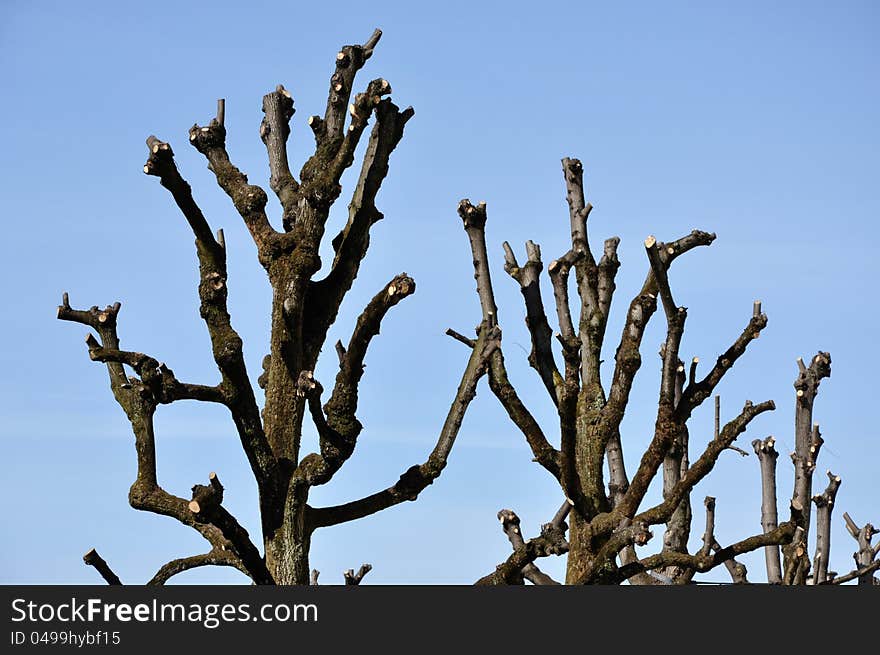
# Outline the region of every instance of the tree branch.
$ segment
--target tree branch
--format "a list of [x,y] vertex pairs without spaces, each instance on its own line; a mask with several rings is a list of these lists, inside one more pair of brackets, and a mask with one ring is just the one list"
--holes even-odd
[[[308,485],[326,484],[352,453],[363,426],[356,417],[358,401],[358,386],[364,371],[364,361],[371,339],[379,334],[381,322],[389,310],[403,299],[413,294],[416,287],[412,278],[403,273],[394,278],[370,301],[357,320],[356,326],[340,363],[340,367],[331,396],[323,409],[326,414],[326,421],[323,426],[318,424],[320,440],[320,454],[314,453],[308,455],[301,461],[294,474],[294,480],[301,481]],[[312,409],[313,418],[317,413]]]
[[[533,453],[535,460],[551,473],[556,479],[560,479],[560,457],[558,451],[551,446],[537,422],[522,402],[516,392],[508,377],[500,346],[493,354],[489,368],[489,381],[490,387],[514,423],[524,435]],[[481,305],[483,320],[493,326],[497,321],[498,315],[491,279],[485,240],[486,208],[485,203],[480,203],[476,206],[472,205],[469,200],[465,199],[460,202],[458,210],[470,242],[478,294]]]
[[83,556],[84,563],[95,568],[108,585],[115,586],[123,585],[119,578],[112,570],[103,558],[97,552],[94,547]]
[[[168,493],[158,484],[156,469],[156,455],[153,417],[156,409],[156,400],[151,390],[138,378],[128,378],[120,361],[108,360],[107,365],[112,391],[117,402],[126,414],[134,432],[137,461],[137,476],[129,492],[129,503],[136,509],[171,517],[195,529],[216,548],[227,547],[228,543],[220,530],[212,525],[197,522],[188,508],[186,500]],[[116,328],[119,309],[119,303],[100,311],[96,306],[86,310],[77,310],[70,307],[68,295],[64,293],[62,304],[58,309],[58,318],[88,325],[100,335],[103,346],[90,336],[88,343],[91,352],[99,351],[105,348],[112,352],[121,352]]]
[[560,333],[558,338],[562,346],[565,365],[565,377],[566,383],[571,389],[570,395],[576,396],[579,389],[580,361],[580,342],[573,326],[569,302],[568,285],[569,274],[571,269],[584,254],[583,250],[570,250],[562,257],[551,262],[548,268],[548,273],[551,279],[553,287]]
[[[196,248],[200,266],[200,281],[199,285],[200,311],[209,331],[214,359],[222,375],[221,387],[224,393],[243,447],[262,494],[267,493],[274,484],[278,474],[276,461],[265,435],[259,411],[244,360],[241,338],[232,326],[227,307],[227,275],[225,243],[221,229],[216,240],[205,218],[193,199],[190,185],[179,175],[170,146],[151,136],[147,141],[151,153],[143,170],[150,175],[159,177],[162,186],[169,190],[189,223],[196,238]],[[103,346],[118,350],[118,343],[114,345],[104,341]],[[214,129],[223,130],[223,126],[218,123]]]
[[574,584],[618,584],[626,578],[618,579],[618,568],[614,563],[614,559],[619,552],[637,545],[645,545],[653,536],[645,523],[641,521],[635,521],[625,518],[609,536],[596,555],[584,569]]
[[[525,544],[520,527],[520,519],[513,510],[503,509],[498,512],[498,518],[502,525],[503,530],[515,551]],[[524,566],[521,572],[523,577],[536,585],[558,585],[559,583],[539,569],[534,563],[530,562]],[[571,508],[571,503],[566,500],[551,522],[554,527],[563,531],[567,530],[565,520]]]
[[195,484],[192,489],[192,500],[186,505],[198,523],[208,523],[215,526],[229,542],[233,551],[241,561],[249,576],[258,584],[274,584],[274,580],[266,567],[265,561],[250,539],[248,533],[230,513],[222,506],[223,488],[216,474],[212,472],[209,476],[209,486]]
[[450,328],[448,328],[445,333],[445,334],[462,343],[470,348],[473,348],[476,342],[476,340],[465,336]]
[[876,560],[869,565],[863,568],[858,568],[847,574],[827,580],[821,584],[842,584],[858,578],[859,579],[870,578],[874,572],[880,569],[880,560]]
[[[689,434],[687,426],[683,426],[676,436],[663,461],[663,492],[664,498],[669,496],[686,473],[689,466]],[[691,529],[692,513],[690,491],[684,494],[667,522],[663,537],[663,549],[686,552]],[[676,378],[676,396],[680,395],[684,366],[680,364],[678,374]],[[671,568],[664,575],[675,580],[684,573],[676,568]],[[707,507],[707,515],[711,514],[714,526],[714,499],[712,499],[712,511]]]
[[614,581],[621,582],[636,574],[663,567],[673,565],[683,568],[692,568],[701,573],[706,572],[718,565],[732,558],[752,551],[767,545],[787,543],[791,538],[795,531],[794,523],[790,521],[779,525],[773,532],[750,537],[706,556],[666,551],[647,557],[640,561],[625,565],[619,568],[615,574]]
[[89,334],[86,339],[90,358],[97,362],[126,364],[132,368],[152,395],[156,403],[167,404],[180,400],[193,400],[226,404],[227,400],[220,386],[209,386],[179,382],[170,368],[149,356],[142,353],[103,348],[93,335]]
[[509,244],[505,241],[503,245],[505,252],[505,271],[519,284],[526,308],[526,322],[531,338],[532,348],[528,358],[529,363],[538,373],[554,404],[558,405],[562,379],[554,360],[551,345],[552,331],[547,320],[540,289],[540,274],[543,269],[540,247],[531,241],[526,241],[526,247],[528,260],[524,266],[520,267]]
[[[776,529],[778,523],[777,504],[776,464],[779,453],[774,448],[775,441],[774,437],[770,436],[764,440],[757,439],[751,442],[760,463],[762,488],[762,505],[761,522],[764,533],[769,533]],[[781,584],[782,578],[782,572],[779,549],[778,545],[767,545],[765,549],[765,559],[768,583],[773,584]]]
[[[741,434],[745,431],[750,421],[763,412],[775,410],[775,404],[771,399],[756,405],[747,400],[741,413],[725,425],[717,438],[712,440],[701,455],[688,469],[675,486],[660,504],[638,514],[634,520],[642,520],[650,526],[668,520],[684,496],[712,470],[721,452]],[[656,443],[652,443],[645,454],[621,509],[624,513],[635,509],[641,501],[644,491],[657,469]],[[637,493],[630,496],[634,489]],[[655,435],[655,442],[659,441]]]
[[793,459],[795,466],[794,497],[804,507],[803,524],[806,540],[809,534],[812,487],[812,475],[816,465],[816,460],[822,441],[817,425],[812,422],[813,407],[821,379],[831,376],[831,358],[829,353],[820,351],[813,358],[807,368],[802,360],[798,358],[799,374],[794,384],[796,391],[795,426],[795,448]]
[[[608,395],[608,401],[603,411],[603,421],[613,427],[619,427],[625,411],[634,379],[641,365],[640,346],[647,325],[657,306],[656,298],[659,292],[659,287],[654,271],[650,269],[641,290],[630,303],[625,323],[615,356],[615,367]],[[695,230],[689,234],[672,242],[664,244],[657,244],[662,268],[668,270],[674,260],[679,256],[698,246],[708,246],[715,240],[715,234]]]
[[816,553],[814,559],[813,576],[814,584],[821,584],[828,578],[828,571],[831,537],[831,515],[837,492],[841,483],[841,477],[833,475],[829,469],[828,473],[829,483],[824,492],[813,496],[812,500],[816,504],[817,510]]
[[[541,536],[525,541],[520,537],[514,547],[514,551],[507,560],[498,566],[494,572],[483,577],[476,581],[475,585],[495,585],[522,584],[522,578],[528,567],[533,565],[535,559],[551,555],[560,555],[568,552],[569,546],[565,538],[565,527],[563,522],[554,520],[542,526]],[[506,519],[502,513],[510,510],[503,510],[498,514],[503,526]],[[512,545],[515,540],[511,539]],[[569,502],[565,504],[570,507]]]
[[360,585],[363,579],[372,569],[372,565],[364,563],[356,573],[352,568],[344,572],[345,585],[349,586],[354,585]]
[[235,568],[250,577],[250,574],[241,561],[233,552],[215,549],[207,553],[173,560],[162,566],[146,584],[150,586],[164,585],[172,577],[185,571],[204,566],[227,566]]
[[265,210],[268,199],[264,190],[256,185],[249,184],[247,176],[231,163],[225,144],[226,134],[225,126],[215,117],[204,127],[195,124],[189,131],[189,141],[209,161],[209,168],[214,174],[219,185],[230,198],[246,225],[257,246],[260,260],[264,268],[268,267],[275,253],[272,248],[276,246],[278,233],[270,226]]
[[326,337],[327,331],[335,320],[344,297],[352,285],[369,245],[369,233],[371,226],[384,216],[375,206],[376,197],[389,168],[390,156],[402,138],[405,124],[415,114],[411,107],[401,112],[389,99],[381,101],[376,108],[376,121],[368,143],[359,178],[349,205],[349,217],[346,226],[332,241],[335,255],[330,272],[323,280],[310,282],[308,289],[305,336],[307,340],[306,352],[317,353]]
[[676,419],[686,421],[690,416],[694,409],[710,396],[723,377],[733,366],[739,357],[744,354],[749,344],[758,337],[767,324],[767,315],[762,313],[753,314],[747,326],[736,340],[717,360],[710,372],[700,381],[689,380],[687,387],[683,390],[681,399],[676,409]]
[[292,225],[290,221],[294,214],[296,201],[298,197],[299,184],[292,175],[288,161],[287,144],[290,133],[289,123],[295,112],[293,97],[280,83],[274,92],[264,95],[262,103],[264,117],[260,126],[260,138],[266,146],[270,169],[270,187],[279,199],[283,209],[285,229],[289,230]]
[[583,253],[574,264],[578,291],[581,301],[578,334],[580,342],[581,368],[580,374],[583,386],[595,388],[601,385],[599,375],[599,359],[601,355],[601,346],[607,317],[600,312],[598,296],[598,270],[595,259],[591,251],[587,231],[587,222],[593,206],[586,202],[583,185],[583,165],[578,159],[563,158],[562,163],[567,192],[566,196],[569,207],[571,229],[572,251],[576,253]]
[[475,395],[478,381],[485,374],[489,361],[499,342],[500,332],[497,327],[484,324],[470,357],[451,407],[438,437],[438,441],[424,464],[412,466],[403,473],[397,483],[386,489],[361,499],[333,507],[311,508],[308,513],[308,520],[314,528],[325,527],[362,518],[405,501],[414,499],[442,473],[459,431],[466,409]]
[[872,524],[867,523],[859,529],[848,513],[844,513],[844,519],[848,530],[858,544],[858,551],[853,555],[856,565],[856,570],[860,572],[858,576],[858,585],[871,585],[875,583],[873,572],[877,567],[872,568],[880,547],[874,547],[871,543],[873,536],[880,533],[880,529],[875,528]]
[[371,56],[383,33],[377,28],[366,42],[362,45],[351,45],[343,46],[336,58],[336,66],[335,71],[331,78],[327,105],[323,121],[324,133],[328,139],[337,139],[342,137],[345,121],[345,115],[356,74]]

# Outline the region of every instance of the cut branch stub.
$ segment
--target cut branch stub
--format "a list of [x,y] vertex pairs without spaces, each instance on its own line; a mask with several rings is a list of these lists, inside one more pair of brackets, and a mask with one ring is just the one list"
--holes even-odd
[[83,556],[83,560],[86,565],[93,566],[109,585],[114,586],[122,585],[122,583],[117,575],[111,569],[105,560],[99,555],[97,551],[93,548]]
[[517,514],[511,510],[507,509],[502,509],[497,513],[498,518],[501,523],[502,529],[509,539],[513,547],[516,548],[524,542],[521,532],[520,525],[520,520]]
[[296,386],[297,390],[297,395],[302,397],[310,395],[315,390],[319,387],[319,384],[315,378],[312,371],[301,371],[298,377]]
[[207,154],[210,149],[223,147],[225,146],[226,132],[225,126],[220,124],[216,118],[212,118],[207,126],[201,126],[194,124],[189,131],[189,140],[194,147],[202,154]]
[[192,486],[192,499],[188,505],[189,509],[195,514],[203,514],[208,515],[218,508],[222,504],[223,498],[223,488],[215,472],[211,472],[209,476],[210,485],[196,485]]
[[475,206],[471,203],[469,199],[464,199],[459,202],[458,212],[463,221],[466,230],[471,227],[484,228],[487,220],[486,207],[486,202],[480,202]]
[[150,154],[148,159],[143,168],[144,172],[149,175],[158,176],[162,175],[162,167],[170,163],[173,159],[173,150],[169,144],[160,140],[155,135],[150,135],[146,141]]
[[117,302],[112,305],[108,305],[105,309],[101,310],[96,305],[87,310],[80,310],[72,309],[69,303],[69,294],[63,291],[62,298],[62,304],[57,307],[57,319],[75,322],[91,327],[99,332],[103,329],[111,330],[115,329],[117,317],[121,307],[121,303]]
[[808,368],[799,357],[798,361],[799,369],[799,374],[794,384],[795,388],[799,393],[797,395],[799,399],[805,396],[815,396],[820,383],[823,378],[831,377],[831,355],[827,352],[819,351],[813,358]]

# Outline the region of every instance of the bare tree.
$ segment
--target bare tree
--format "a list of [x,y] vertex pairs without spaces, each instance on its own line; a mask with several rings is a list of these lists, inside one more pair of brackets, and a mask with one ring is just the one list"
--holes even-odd
[[[798,584],[872,580],[878,549],[869,543],[876,530],[869,524],[860,529],[849,519],[847,528],[859,544],[854,573],[834,579],[827,571],[831,512],[841,478],[828,473],[831,481],[825,492],[812,497],[812,477],[822,440],[811,414],[820,381],[830,375],[831,355],[820,351],[807,366],[798,358],[793,492],[787,521],[777,522],[775,439],[754,440],[763,491],[762,532],[723,547],[715,538],[715,498],[705,498],[706,524],[701,547],[694,552],[687,550],[692,527],[692,491],[712,470],[721,453],[731,449],[748,456],[733,443],[759,414],[775,409],[774,401],[746,402],[738,414],[721,427],[719,397],[715,395],[715,432],[692,463],[688,422],[696,408],[712,396],[721,381],[768,323],[758,300],[744,328],[704,375],[698,375],[699,357],[686,366],[679,351],[688,311],[674,299],[668,273],[674,260],[695,247],[711,245],[716,235],[698,230],[670,242],[661,242],[651,235],[644,242],[648,273],[640,291],[629,303],[623,330],[616,349],[610,380],[601,378],[602,354],[618,268],[618,237],[609,238],[595,255],[586,230],[592,207],[585,199],[581,161],[565,158],[562,163],[570,215],[571,248],[547,266],[555,303],[558,350],[542,298],[541,277],[544,267],[540,247],[528,240],[525,261],[521,266],[509,244],[504,242],[505,270],[521,288],[531,345],[528,360],[558,411],[559,447],[553,446],[510,382],[501,346],[493,350],[489,364],[489,386],[530,446],[534,459],[557,481],[566,503],[536,539],[522,537],[519,517],[508,508],[498,514],[514,552],[479,584],[555,583],[534,564],[542,556],[567,553],[566,583],[684,584],[724,563],[734,583],[747,583],[747,570],[735,557],[764,547],[769,583]],[[659,305],[666,319],[666,337],[660,351],[662,370],[654,434],[631,477],[627,470],[620,431],[634,379],[642,363],[640,350],[646,326]],[[463,200],[458,208],[471,246],[483,322],[498,322],[486,244],[486,205]],[[811,497],[818,507],[815,577],[809,576],[810,559],[807,553]],[[652,539],[652,526],[665,525],[662,548],[658,553],[640,557],[635,549]],[[659,476],[663,485],[663,501],[652,506],[645,501],[650,483]],[[573,270],[580,310],[572,312],[568,280]],[[447,333],[469,346],[476,342],[450,329]],[[562,368],[558,366],[556,352],[561,352]]]
[[[282,85],[264,97],[260,136],[267,149],[271,188],[282,206],[281,229],[274,228],[266,212],[268,196],[231,162],[226,148],[225,103],[219,100],[215,117],[205,126],[193,125],[188,135],[247,226],[273,290],[270,348],[257,383],[266,395],[261,409],[246,368],[240,339],[227,309],[226,246],[222,229],[214,234],[176,165],[170,144],[150,135],[144,173],[160,178],[194,233],[199,267],[200,314],[207,326],[220,381],[213,385],[184,383],[158,358],[121,348],[117,328],[120,304],[74,310],[65,292],[57,317],[91,327],[86,342],[90,359],[106,364],[113,395],[127,416],[135,436],[138,474],[128,497],[133,508],[169,516],[199,532],[211,546],[208,552],[179,558],[160,567],[150,583],[162,584],[178,573],[200,566],[232,566],[259,584],[318,584],[318,572],[309,570],[309,552],[313,531],[362,518],[416,497],[442,473],[468,407],[483,376],[530,447],[535,460],[558,482],[563,503],[536,538],[525,539],[516,513],[506,508],[497,514],[514,552],[480,584],[556,583],[535,564],[540,557],[567,554],[566,584],[683,584],[723,563],[735,583],[747,583],[747,572],[736,556],[764,548],[769,583],[873,582],[878,563],[872,524],[860,528],[845,514],[848,529],[858,543],[855,571],[839,577],[828,570],[831,514],[841,478],[830,474],[826,492],[812,496],[812,478],[822,439],[811,415],[820,381],[830,375],[831,355],[820,351],[807,366],[798,359],[793,492],[785,521],[778,519],[774,438],[752,442],[760,464],[762,532],[723,547],[715,537],[715,498],[705,498],[705,527],[699,549],[689,552],[693,518],[692,492],[727,449],[748,455],[733,443],[757,416],[775,408],[774,401],[745,402],[739,414],[721,426],[719,397],[715,395],[715,432],[692,462],[688,421],[768,323],[757,301],[744,328],[704,375],[698,375],[699,358],[686,365],[680,353],[688,310],[675,301],[668,274],[674,259],[697,247],[711,245],[716,235],[696,230],[674,241],[644,240],[648,268],[643,286],[629,303],[609,378],[602,380],[602,356],[618,267],[618,237],[612,237],[594,254],[586,229],[592,206],[585,200],[581,162],[563,158],[572,247],[548,265],[558,328],[554,338],[541,293],[543,262],[540,247],[529,240],[522,267],[510,245],[504,242],[505,270],[522,290],[532,347],[528,357],[558,412],[559,441],[554,446],[516,391],[506,370],[486,243],[487,205],[463,200],[458,208],[471,248],[482,318],[473,338],[450,329],[447,333],[470,349],[470,355],[435,446],[424,462],[410,467],[390,487],[334,507],[311,507],[310,489],[328,483],[353,454],[362,428],[357,416],[359,387],[369,346],[391,308],[415,291],[415,282],[404,273],[393,278],[365,305],[347,344],[335,343],[338,371],[327,399],[314,373],[323,345],[368,250],[371,226],[383,217],[375,201],[412,109],[401,110],[388,97],[391,84],[379,77],[354,96],[355,76],[371,56],[382,34],[378,29],[363,45],[344,46],[337,55],[324,115],[309,118],[316,148],[295,179],[286,150],[295,103]],[[186,498],[166,491],[158,484],[153,417],[159,406],[185,400],[222,404],[228,409],[258,487],[262,549],[223,504],[225,489],[214,472]],[[627,471],[620,428],[641,363],[641,341],[659,303],[668,326],[661,352],[661,379],[653,438],[631,475]],[[332,240],[333,260],[323,278],[319,253],[331,207],[343,191],[340,182],[370,121],[374,120],[344,227]],[[308,414],[319,435],[319,452],[300,453],[303,422]],[[83,558],[111,585],[121,581],[94,548]],[[661,552],[642,557],[638,552],[658,525],[665,525]],[[807,554],[812,500],[817,506],[815,564]],[[645,502],[649,485],[662,479],[664,499],[656,505]],[[344,572],[345,584],[359,585],[371,566]],[[569,280],[572,272],[580,307],[572,312]]]
[[[310,584],[309,551],[313,531],[361,518],[416,497],[441,474],[475,390],[498,343],[498,330],[490,319],[482,325],[434,449],[423,463],[410,467],[392,485],[369,496],[333,507],[311,507],[308,501],[311,488],[328,483],[353,453],[362,427],[357,418],[358,391],[368,347],[390,309],[415,291],[415,281],[404,273],[393,278],[368,303],[356,321],[348,344],[336,343],[339,368],[327,400],[322,404],[323,386],[312,376],[322,347],[368,250],[371,226],[384,217],[375,203],[394,151],[414,110],[401,110],[388,97],[392,86],[379,77],[355,94],[356,74],[367,63],[382,34],[378,29],[361,45],[346,45],[337,53],[324,114],[307,120],[315,138],[315,152],[304,164],[297,180],[292,173],[286,149],[295,102],[282,85],[262,98],[264,117],[258,131],[266,147],[271,174],[269,185],[282,205],[281,230],[274,228],[267,215],[267,194],[232,163],[226,147],[225,102],[218,101],[216,116],[205,126],[193,125],[188,140],[207,160],[208,166],[246,224],[273,290],[271,317],[271,351],[264,359],[259,385],[266,393],[261,411],[242,355],[242,341],[227,310],[226,246],[222,229],[214,234],[176,165],[171,145],[152,135],[146,140],[150,155],[143,169],[167,189],[194,233],[199,269],[200,314],[207,326],[220,381],[212,386],[179,381],[170,367],[150,355],[122,349],[117,330],[120,302],[104,308],[73,309],[65,292],[57,317],[91,327],[86,342],[90,359],[106,364],[114,397],[128,417],[135,437],[138,471],[128,497],[133,508],[169,516],[199,532],[211,546],[208,552],[171,561],[160,568],[150,583],[162,584],[179,572],[202,566],[233,566],[259,584]],[[189,400],[220,404],[228,408],[258,488],[263,550],[223,505],[224,488],[214,472],[207,485],[196,484],[189,499],[168,492],[158,484],[153,416],[160,405]],[[355,151],[371,119],[373,124],[350,202],[347,225],[331,240],[335,256],[327,274],[321,279],[319,250],[331,206],[341,194],[340,176],[354,163]],[[303,420],[308,412],[319,433],[319,452],[300,455]],[[120,583],[108,565],[93,549],[84,559],[112,584]],[[359,584],[370,567],[345,574],[347,584]]]

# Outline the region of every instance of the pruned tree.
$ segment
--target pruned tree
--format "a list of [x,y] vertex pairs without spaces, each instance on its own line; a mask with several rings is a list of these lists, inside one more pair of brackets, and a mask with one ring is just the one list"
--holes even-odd
[[[145,170],[168,190],[193,232],[199,266],[198,295],[220,381],[214,385],[182,382],[159,358],[121,348],[118,328],[120,304],[74,310],[65,292],[57,318],[86,325],[89,358],[106,365],[112,393],[130,421],[135,440],[138,473],[128,496],[133,508],[168,516],[197,531],[210,545],[208,552],[179,558],[162,565],[149,583],[162,584],[178,573],[201,566],[231,566],[243,572],[256,584],[318,584],[318,573],[308,567],[313,531],[360,519],[419,496],[441,474],[482,376],[525,438],[537,463],[559,484],[562,505],[534,539],[524,537],[517,513],[505,508],[497,514],[514,552],[479,584],[556,584],[535,562],[545,556],[566,554],[568,584],[683,584],[723,564],[735,583],[747,583],[747,570],[735,557],[763,547],[770,584],[874,583],[880,547],[870,544],[878,530],[843,517],[858,545],[855,570],[841,577],[828,570],[831,516],[841,478],[830,473],[827,490],[814,496],[812,479],[822,439],[811,413],[821,380],[830,376],[831,355],[820,351],[807,366],[798,359],[793,493],[783,522],[778,521],[775,439],[754,440],[762,484],[761,532],[724,547],[715,536],[716,498],[705,497],[705,525],[699,549],[688,550],[695,510],[691,495],[726,450],[748,454],[733,444],[757,416],[775,408],[774,401],[746,402],[737,415],[721,426],[719,397],[715,394],[715,431],[708,440],[689,433],[688,422],[768,323],[758,301],[744,327],[706,373],[699,374],[699,357],[685,364],[680,350],[688,311],[675,300],[670,279],[671,264],[683,253],[712,243],[716,235],[698,230],[672,241],[644,240],[647,274],[640,290],[630,301],[611,367],[603,377],[603,356],[618,267],[618,237],[611,237],[595,252],[586,229],[592,206],[586,202],[581,161],[563,158],[572,246],[546,267],[554,298],[557,332],[551,328],[541,291],[544,268],[540,247],[528,240],[523,266],[505,241],[504,269],[521,289],[532,347],[528,358],[557,411],[559,437],[553,444],[512,384],[506,368],[486,242],[487,204],[462,200],[458,208],[470,245],[482,317],[473,338],[450,329],[446,332],[471,351],[434,449],[384,490],[334,507],[314,507],[308,502],[312,488],[328,483],[353,454],[363,427],[357,418],[358,392],[368,348],[391,308],[416,291],[413,279],[402,272],[376,293],[357,318],[348,343],[335,343],[338,370],[327,398],[314,372],[331,328],[368,252],[371,226],[384,217],[375,202],[413,109],[402,110],[390,100],[391,84],[379,77],[354,94],[356,75],[371,56],[382,34],[377,29],[364,44],[344,46],[337,55],[324,114],[308,118],[316,147],[295,178],[286,150],[295,103],[283,85],[265,96],[259,133],[267,151],[271,189],[281,205],[280,229],[269,222],[266,193],[232,163],[226,147],[225,102],[220,99],[214,119],[189,129],[189,142],[202,156],[245,223],[273,290],[270,347],[257,383],[266,396],[261,408],[227,306],[227,261],[223,230],[213,231],[178,169],[170,143],[150,135]],[[214,472],[186,498],[158,485],[154,422],[158,406],[188,400],[220,404],[228,409],[258,488],[262,547],[223,505],[225,489]],[[660,306],[668,329],[660,351],[661,378],[653,438],[633,469],[627,469],[621,426],[642,360],[644,330]],[[341,181],[371,120],[371,129],[344,227],[331,241],[334,257],[323,277],[320,251],[331,207],[342,194]],[[110,584],[122,583],[94,548],[83,558]],[[318,432],[318,452],[301,454],[303,423],[308,416]],[[661,524],[665,528],[660,551],[646,556],[638,552]],[[344,572],[345,584],[359,585],[372,566]],[[663,500],[651,505],[647,491],[653,480],[662,480]],[[816,505],[814,558],[808,556],[812,502]],[[579,306],[572,308],[570,286],[574,286]]]
[[[812,496],[812,477],[822,440],[811,413],[821,379],[830,376],[831,355],[820,351],[807,366],[798,358],[793,492],[786,521],[778,522],[774,438],[752,442],[760,463],[762,491],[762,532],[723,547],[715,537],[715,497],[705,497],[706,522],[701,545],[694,553],[688,550],[693,514],[692,491],[712,470],[722,452],[732,449],[747,457],[748,453],[733,444],[759,414],[775,409],[774,401],[745,402],[740,413],[721,426],[719,397],[715,395],[715,428],[713,438],[700,440],[699,456],[691,462],[688,421],[768,324],[758,300],[744,328],[706,373],[698,375],[698,356],[686,367],[680,350],[688,311],[674,299],[669,270],[675,259],[697,247],[711,245],[716,234],[696,230],[673,241],[661,242],[651,235],[644,242],[648,273],[640,290],[630,302],[609,375],[602,376],[602,356],[618,267],[618,236],[606,239],[600,253],[592,248],[587,229],[592,205],[585,200],[582,163],[576,159],[562,159],[569,209],[571,248],[546,266],[553,291],[558,329],[555,344],[541,292],[543,261],[539,245],[526,241],[526,260],[521,266],[510,244],[503,242],[505,270],[521,289],[532,347],[527,360],[539,377],[558,413],[559,446],[553,445],[508,378],[502,347],[496,347],[489,361],[489,385],[516,427],[522,432],[536,461],[557,481],[566,503],[535,539],[524,539],[517,514],[506,508],[498,514],[514,553],[477,584],[556,583],[535,565],[538,557],[567,553],[566,583],[686,584],[723,563],[735,583],[747,583],[747,570],[735,557],[764,547],[769,582],[791,584],[842,582],[858,577],[863,585],[872,581],[879,549],[869,543],[876,530],[869,524],[860,528],[846,516],[848,529],[859,544],[854,573],[835,578],[828,571],[831,512],[841,479],[829,473],[830,483],[824,493]],[[661,378],[653,437],[630,476],[623,454],[622,421],[629,408],[630,392],[642,362],[642,339],[659,303],[666,321],[666,337],[660,350]],[[483,322],[499,322],[486,245],[487,206],[462,200],[458,210],[470,243]],[[817,504],[817,542],[813,577],[807,548],[811,500]],[[653,537],[652,527],[664,525],[661,551],[643,556],[636,551]],[[663,500],[653,505],[646,500],[650,483],[662,479]],[[572,270],[579,308],[572,310],[569,280]],[[450,329],[447,333],[472,348],[476,341]]]
[[[193,232],[199,265],[198,294],[220,380],[214,385],[180,382],[170,367],[150,355],[122,349],[118,332],[120,302],[104,308],[73,309],[65,292],[57,317],[90,327],[86,342],[90,359],[106,364],[112,393],[131,423],[137,455],[137,475],[128,497],[133,508],[171,517],[199,532],[211,546],[208,552],[171,561],[160,568],[150,583],[163,584],[173,575],[200,566],[233,566],[259,584],[310,584],[309,551],[313,531],[361,518],[416,497],[442,473],[474,391],[498,343],[498,330],[492,320],[483,322],[435,446],[423,463],[410,467],[390,486],[366,497],[332,507],[311,507],[308,496],[313,487],[328,483],[353,454],[362,428],[357,416],[359,387],[369,346],[392,307],[415,292],[415,281],[404,273],[393,278],[368,303],[356,321],[347,346],[337,342],[338,372],[327,399],[322,405],[323,387],[312,375],[330,329],[368,251],[371,226],[384,217],[375,204],[393,153],[414,110],[401,109],[388,98],[392,86],[379,77],[355,93],[356,75],[370,58],[382,35],[378,28],[362,45],[346,45],[337,53],[324,114],[307,119],[315,140],[315,152],[303,165],[298,179],[292,174],[287,149],[295,101],[282,85],[263,97],[260,136],[267,149],[271,187],[282,207],[281,229],[274,228],[267,215],[267,194],[232,163],[226,147],[225,102],[220,99],[214,119],[189,129],[189,143],[201,154],[246,225],[273,290],[270,351],[257,384],[266,392],[262,410],[245,365],[241,340],[229,315],[226,247],[223,230],[213,231],[176,164],[171,144],[151,135],[147,140],[149,156],[143,170],[168,190]],[[154,416],[159,406],[187,400],[223,404],[229,411],[258,488],[262,549],[223,504],[224,489],[214,472],[206,485],[196,484],[189,499],[165,490],[157,481]],[[371,120],[372,125],[344,228],[332,239],[333,261],[323,278],[319,253],[331,207],[342,193],[341,176],[355,162],[355,152]],[[300,454],[303,421],[308,413],[319,434],[319,452]],[[120,583],[108,564],[93,549],[85,558],[110,584]],[[346,584],[359,584],[370,568],[345,573]]]

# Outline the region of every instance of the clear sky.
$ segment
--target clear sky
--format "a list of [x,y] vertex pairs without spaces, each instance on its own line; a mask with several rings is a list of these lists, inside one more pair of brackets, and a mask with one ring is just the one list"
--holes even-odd
[[[448,326],[468,333],[480,318],[467,241],[455,209],[463,196],[489,203],[488,236],[510,376],[549,435],[558,438],[554,410],[525,358],[528,342],[519,288],[503,272],[501,241],[541,243],[547,261],[565,252],[569,225],[559,158],[576,155],[585,165],[593,239],[619,234],[621,266],[605,358],[612,361],[624,309],[648,270],[642,242],[649,233],[667,241],[698,228],[718,233],[716,243],[677,261],[670,276],[676,300],[690,309],[681,354],[711,362],[735,338],[760,298],[770,325],[720,387],[724,418],[735,416],[745,400],[776,399],[778,410],[758,417],[737,445],[772,434],[778,438],[781,514],[791,493],[796,358],[831,351],[834,376],[822,383],[814,415],[825,437],[815,486],[824,488],[826,468],[844,478],[834,513],[831,569],[849,572],[856,544],[844,530],[841,513],[880,524],[876,474],[880,445],[876,417],[877,300],[876,195],[878,180],[878,9],[872,2],[569,2],[356,2],[5,2],[0,7],[0,57],[4,235],[0,247],[5,318],[0,324],[0,511],[4,517],[0,583],[91,583],[98,578],[80,556],[94,545],[125,582],[143,583],[168,559],[206,551],[202,538],[173,520],[130,509],[126,494],[136,471],[132,435],[109,390],[104,369],[87,358],[84,327],[54,320],[63,289],[77,307],[121,301],[122,346],[152,354],[189,382],[214,383],[217,376],[198,306],[192,235],[168,193],[142,171],[149,133],[169,141],[211,225],[224,228],[230,254],[229,307],[255,381],[267,348],[270,290],[242,222],[185,136],[190,125],[213,117],[216,98],[225,96],[229,151],[236,164],[267,189],[268,168],[259,134],[261,96],[282,82],[296,99],[290,154],[298,169],[314,143],[305,118],[324,109],[329,74],[339,45],[363,41],[377,25],[385,34],[360,79],[388,78],[397,104],[416,107],[377,203],[387,218],[376,226],[369,256],[330,338],[347,338],[357,313],[382,284],[403,270],[415,277],[419,291],[392,311],[369,352],[358,414],[366,427],[354,456],[330,484],[313,490],[313,505],[340,503],[385,487],[429,452],[467,360],[466,349],[442,334]],[[562,498],[483,382],[443,475],[419,500],[315,535],[311,561],[327,582],[342,582],[342,570],[371,562],[371,583],[469,583],[492,570],[510,551],[494,514],[504,506],[519,512],[527,536],[552,516]],[[215,407],[182,404],[160,408],[157,423],[160,482],[179,496],[216,470],[227,488],[226,505],[257,536],[256,489],[226,413]],[[723,545],[761,530],[758,460],[728,452],[696,491],[693,544],[700,540],[703,495],[717,496],[717,535]],[[622,430],[631,473],[653,429],[664,323],[660,311],[643,341],[643,365]],[[692,458],[711,435],[711,402],[691,422]],[[243,581],[229,569],[201,569],[177,577],[178,582]],[[341,225],[353,179],[348,175],[328,232]],[[327,385],[335,373],[332,350],[319,364],[317,377]],[[763,579],[762,555],[745,558],[755,580]],[[561,576],[563,558],[549,558],[540,567]],[[647,551],[661,544],[659,525]]]

